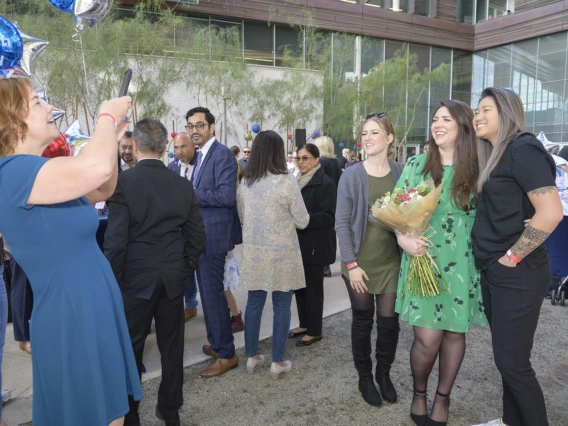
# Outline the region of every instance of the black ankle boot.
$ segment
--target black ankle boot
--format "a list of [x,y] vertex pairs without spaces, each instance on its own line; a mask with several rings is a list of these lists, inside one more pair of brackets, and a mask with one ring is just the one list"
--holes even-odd
[[373,406],[380,406],[382,403],[382,399],[374,383],[372,375],[367,377],[359,377],[359,390],[361,393],[365,402]]
[[390,378],[390,374],[391,366],[394,361],[398,342],[399,332],[399,325],[398,316],[392,317],[387,317],[377,316],[377,331],[376,354],[377,363],[376,372],[376,380],[384,400],[394,404],[397,400],[397,393]]

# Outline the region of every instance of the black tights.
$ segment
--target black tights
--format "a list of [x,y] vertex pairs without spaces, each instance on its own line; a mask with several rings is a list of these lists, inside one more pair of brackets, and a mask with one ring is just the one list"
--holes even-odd
[[394,317],[398,315],[394,310],[395,307],[396,293],[384,294],[357,293],[351,286],[350,281],[343,276],[348,292],[351,304],[353,310],[358,310],[360,311],[374,309],[376,303],[377,316],[388,317]]
[[[458,333],[449,331],[428,329],[415,326],[414,331],[415,339],[410,352],[410,359],[415,391],[426,391],[428,379],[436,359],[439,353],[439,378],[437,392],[444,394],[450,394],[452,388],[464,357],[466,344],[464,333]],[[448,417],[449,401],[447,397],[436,395],[430,416],[433,421],[446,422]],[[427,402],[424,394],[415,394],[411,406],[411,412],[418,415],[427,413]]]

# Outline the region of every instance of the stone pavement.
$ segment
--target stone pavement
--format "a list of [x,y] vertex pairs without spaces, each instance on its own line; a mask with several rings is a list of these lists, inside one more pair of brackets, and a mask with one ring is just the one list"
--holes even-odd
[[[412,425],[408,415],[412,386],[408,357],[412,339],[412,328],[402,322],[399,347],[392,373],[394,383],[399,392],[399,403],[375,408],[364,403],[357,389],[357,378],[352,359],[350,341],[350,315],[347,295],[337,262],[332,267],[333,277],[325,280],[325,304],[324,339],[310,347],[296,348],[294,339],[289,340],[288,355],[293,364],[293,371],[275,382],[268,375],[271,347],[271,338],[261,341],[261,351],[266,354],[267,364],[250,377],[246,372],[243,333],[237,333],[235,339],[240,366],[218,378],[201,379],[198,373],[208,365],[207,357],[201,353],[201,345],[207,342],[202,314],[188,323],[186,329],[184,403],[181,413],[182,425],[361,425],[372,424],[384,426]],[[449,426],[465,426],[500,417],[501,386],[499,376],[493,362],[489,329],[475,327],[468,335],[467,353],[452,394]],[[535,342],[532,360],[545,394],[549,415],[550,426],[568,426],[568,369],[555,368],[555,363],[568,361],[568,340],[567,335],[568,307],[553,306],[545,299]],[[4,417],[9,426],[27,422],[31,419],[31,365],[29,356],[17,349],[10,330],[7,336],[3,367],[4,387],[12,390],[14,399],[4,406]],[[153,334],[148,338],[144,361],[149,372],[143,376],[145,393],[140,410],[144,426],[160,426],[164,424],[153,417],[159,379],[159,356]],[[268,297],[261,329],[261,338],[270,337],[272,329],[272,309]],[[429,384],[429,401],[434,397],[437,375],[436,366]],[[240,309],[245,310],[246,292],[238,290],[235,294]],[[292,328],[297,324],[297,313],[293,302]]]
[[[392,373],[393,381],[399,393],[399,403],[385,404],[378,408],[366,405],[357,389],[357,376],[353,365],[350,344],[350,312],[346,311],[324,319],[324,340],[302,349],[295,346],[295,339],[289,340],[287,356],[293,363],[292,372],[273,382],[269,375],[269,364],[257,368],[254,375],[248,375],[245,368],[246,362],[243,348],[237,351],[240,361],[239,367],[218,378],[203,379],[198,374],[208,364],[204,362],[185,368],[184,405],[181,411],[182,425],[248,426],[259,425],[346,425],[411,426],[409,407],[412,395],[412,383],[409,365],[409,352],[413,337],[412,328],[402,322],[398,352]],[[501,414],[501,380],[493,362],[489,329],[474,326],[468,335],[466,356],[452,393],[449,426],[466,426],[498,418]],[[547,299],[543,305],[541,319],[535,342],[532,360],[546,398],[550,426],[568,426],[568,375],[563,378],[564,385],[551,377],[552,363],[568,359],[566,328],[568,317],[568,307],[553,307]],[[142,425],[147,426],[164,426],[153,416],[159,378],[144,382],[145,398],[141,405]],[[432,374],[428,389],[428,398],[432,401],[437,381],[437,365]],[[270,362],[271,338],[261,342],[261,351]]]
[[[31,357],[19,349],[13,338],[12,327],[9,323],[7,331],[2,368],[3,378],[3,388],[12,390],[12,400],[5,404],[3,410],[3,417],[9,426],[16,425],[30,421],[32,417],[32,384]],[[198,311],[198,316],[187,323],[185,329],[185,339],[184,366],[190,366],[209,358],[201,352],[202,345],[207,343],[205,324],[200,305]],[[325,279],[325,293],[324,316],[328,316],[349,308],[349,302],[344,283],[340,276],[339,257],[335,264],[331,266],[333,277]],[[161,372],[160,359],[156,341],[156,336],[153,332],[148,337],[145,347],[144,362],[148,372],[142,376],[144,381],[160,376]],[[270,296],[266,303],[261,328],[261,338],[266,338],[272,335],[272,304]],[[233,291],[240,310],[245,311],[247,292],[243,290]],[[235,347],[244,347],[244,332],[235,333]],[[299,325],[294,301],[292,307],[292,327]],[[242,246],[238,246],[235,252],[239,265],[242,255]]]

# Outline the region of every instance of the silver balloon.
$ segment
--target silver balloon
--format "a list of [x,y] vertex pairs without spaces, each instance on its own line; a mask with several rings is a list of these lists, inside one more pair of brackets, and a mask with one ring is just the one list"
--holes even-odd
[[15,20],[12,24],[14,25],[19,33],[23,43],[23,52],[22,57],[20,63],[15,69],[19,68],[30,78],[33,72],[31,71],[33,63],[37,58],[40,53],[42,53],[49,43],[47,41],[38,39],[30,36],[24,33],[21,29]]
[[[59,108],[53,107],[52,116],[53,120],[57,120],[65,115],[65,112]],[[45,90],[39,90],[41,91],[37,91],[37,94],[40,99],[49,105],[49,101],[46,93]]]
[[74,9],[74,13],[79,23],[79,27],[81,30],[83,22],[87,24],[87,26],[92,27],[100,21],[107,15],[111,8],[113,0],[76,0]]

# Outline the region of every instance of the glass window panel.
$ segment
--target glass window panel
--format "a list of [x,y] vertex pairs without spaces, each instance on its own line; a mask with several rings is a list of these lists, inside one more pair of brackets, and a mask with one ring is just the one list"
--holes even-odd
[[393,57],[396,51],[403,49],[405,45],[405,43],[391,40],[385,40],[385,59],[389,59]]
[[233,28],[237,28],[240,33],[241,27],[241,22],[228,21],[220,20],[213,20],[212,18],[211,22],[211,26],[213,27],[217,27],[221,29]]
[[562,123],[549,124],[545,124],[535,123],[534,128],[534,133],[538,135],[542,131],[550,142],[559,142],[563,141],[562,138]]
[[466,24],[474,24],[474,13],[475,5],[473,1],[469,0],[458,0],[458,8],[457,21]]
[[[418,135],[420,142],[424,142],[425,128],[429,126],[428,107],[428,86],[424,87],[420,85],[412,87],[409,82],[408,92],[407,111],[408,123],[412,123],[412,129],[413,135]],[[430,47],[425,45],[415,44],[409,44],[409,52],[411,56],[409,60],[411,66],[415,60],[415,67],[409,69],[415,70],[421,74],[428,71],[430,67]]]
[[502,16],[506,14],[507,8],[507,0],[489,0],[489,16],[490,18],[494,18]]
[[[450,97],[450,79],[448,73],[448,80],[442,83],[432,82],[431,85],[430,104],[432,108],[436,108],[441,101],[448,100]],[[437,47],[432,47],[432,52],[431,69],[433,70],[443,63],[447,64],[449,66],[451,63],[451,50]]]
[[478,102],[479,97],[485,87],[486,61],[487,55],[487,51],[476,52],[473,56],[473,64],[472,87],[472,107],[476,107]]
[[535,123],[562,123],[563,117],[563,103],[565,87],[565,80],[560,81],[544,83],[537,85],[537,93],[535,105],[534,107],[535,113],[534,117]]
[[[408,12],[408,0],[390,0],[390,5],[389,9],[392,10],[402,12]],[[386,8],[388,5],[386,0],[366,0],[364,5],[375,7]]]
[[415,8],[414,13],[418,15],[426,16],[430,16],[431,14],[431,0],[415,0]]
[[453,52],[452,93],[452,98],[463,101],[469,105],[471,104],[472,82],[473,56],[472,53],[455,50]]
[[494,74],[491,76],[492,82],[488,86],[500,87],[502,88],[511,87],[510,75],[511,73],[511,46],[508,45],[491,49],[488,50],[488,60],[491,67],[491,72]]
[[273,41],[273,27],[269,26],[265,23],[261,23],[246,21],[245,20],[244,27],[245,60],[249,63],[264,65],[274,65],[273,55],[274,50]]
[[566,58],[566,32],[563,32],[541,37],[539,42],[538,61],[538,79],[545,82],[561,80],[565,78]]
[[276,33],[275,37],[276,41],[276,66],[283,66],[285,61],[285,57],[294,58],[301,58],[303,50],[303,44],[300,32],[290,27],[276,26]]
[[477,0],[476,5],[476,22],[480,22],[488,19],[488,0]]
[[375,66],[379,63],[383,61],[384,57],[384,39],[374,38],[376,37],[362,37],[361,70],[363,75],[370,73]]

